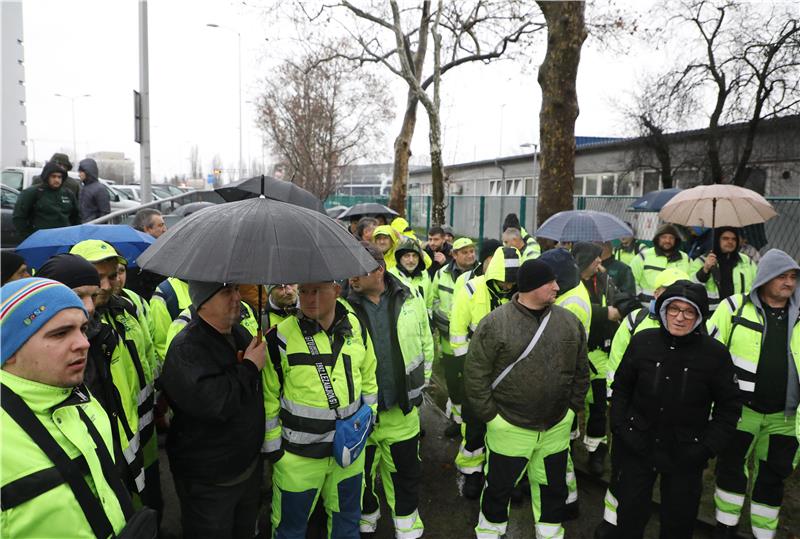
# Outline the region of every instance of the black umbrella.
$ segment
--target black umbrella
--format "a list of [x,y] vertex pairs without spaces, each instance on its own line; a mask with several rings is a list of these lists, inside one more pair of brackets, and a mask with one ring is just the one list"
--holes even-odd
[[330,281],[365,274],[376,269],[377,263],[355,238],[333,220],[321,213],[267,198],[260,198],[221,204],[201,210],[185,218],[165,233],[137,259],[140,267],[164,275],[199,281],[256,284],[300,283]]
[[352,219],[364,216],[382,215],[395,216],[399,215],[397,212],[388,207],[378,203],[368,202],[370,203],[360,203],[353,206],[338,216],[337,219]]
[[182,205],[176,208],[170,215],[185,217],[202,209],[212,206],[217,204],[213,202],[203,201],[194,202]]
[[278,179],[268,176],[261,175],[232,183],[214,190],[226,201],[233,202],[253,198],[263,195],[267,198],[284,202],[324,213],[323,204],[318,198],[308,191],[288,181]]

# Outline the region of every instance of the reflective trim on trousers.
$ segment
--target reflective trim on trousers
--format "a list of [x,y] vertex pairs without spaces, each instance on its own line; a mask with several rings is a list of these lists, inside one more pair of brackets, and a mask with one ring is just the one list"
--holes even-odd
[[414,358],[410,363],[406,365],[405,370],[406,375],[410,374],[418,367],[423,364],[424,358],[425,360],[424,354],[420,354]]
[[466,450],[464,445],[462,444],[459,451],[462,456],[466,458],[471,458],[480,456],[484,455],[485,451],[485,447],[480,447],[474,450],[475,451],[470,451]]
[[281,407],[292,415],[297,417],[321,420],[335,420],[338,418],[344,418],[348,417],[357,411],[361,406],[361,402],[355,401],[346,406],[337,408],[335,411],[328,408],[321,408],[300,404],[281,396]]
[[408,396],[409,401],[411,401],[420,397],[422,393],[423,389],[424,386],[420,386],[420,387],[409,390],[407,394]]
[[460,425],[463,421],[461,413],[461,405],[452,403],[452,401],[448,398],[446,405],[445,413],[447,417],[452,417],[453,421]]
[[483,473],[483,465],[479,465],[477,466],[457,466],[458,470],[461,474],[468,475],[475,473]]
[[320,443],[328,443],[333,441],[335,433],[335,431],[319,434],[296,431],[286,427],[282,427],[282,437],[291,443],[306,445]]
[[772,530],[760,528],[753,526],[751,527],[755,539],[773,539],[776,535],[776,530]]
[[564,528],[559,524],[537,523],[535,526],[537,539],[560,539],[564,537]]
[[377,529],[377,524],[379,519],[381,515],[380,509],[379,509],[372,513],[362,513],[360,517],[360,523],[359,528],[361,533],[374,533]]
[[507,527],[507,522],[498,523],[494,523],[487,520],[482,511],[479,513],[479,521],[475,529],[477,539],[499,539],[506,533]]
[[735,366],[747,372],[755,374],[757,370],[757,364],[742,357],[732,354],[731,355],[732,360]]
[[780,508],[765,505],[752,502],[751,503],[750,511],[752,516],[759,516],[764,518],[773,519],[777,519],[779,514]]
[[397,516],[393,518],[396,539],[416,539],[422,536],[424,531],[424,527],[422,522],[419,517],[418,510],[414,510],[414,512],[407,516]]
[[716,509],[716,513],[715,515],[716,521],[727,526],[736,526],[739,521],[739,515],[736,515],[719,510],[721,509]]
[[715,497],[724,502],[730,504],[738,506],[740,509],[744,504],[745,500],[745,496],[740,494],[727,492],[717,487],[715,489]]
[[605,521],[615,526],[617,525],[617,515],[618,501],[608,488],[605,493],[604,504],[604,515],[603,517]]
[[586,434],[583,439],[583,443],[586,448],[590,453],[596,451],[599,446],[605,439],[604,437],[590,437]]
[[281,446],[281,438],[276,438],[271,440],[266,440],[262,443],[261,452],[264,453],[269,453],[280,450]]

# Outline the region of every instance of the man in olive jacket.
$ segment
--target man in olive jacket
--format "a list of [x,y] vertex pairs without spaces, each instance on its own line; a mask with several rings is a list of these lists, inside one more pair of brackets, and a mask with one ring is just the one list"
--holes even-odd
[[554,304],[558,290],[555,275],[548,265],[538,260],[527,260],[518,272],[518,292],[509,303],[496,309],[480,322],[471,340],[464,367],[464,379],[466,395],[479,419],[486,422],[487,476],[476,533],[480,537],[502,537],[506,532],[509,501],[513,487],[526,469],[530,482],[537,538],[563,537],[562,522],[566,519],[569,494],[566,475],[571,425],[576,413],[582,408],[589,383],[589,373],[586,338],[583,326],[571,312]]

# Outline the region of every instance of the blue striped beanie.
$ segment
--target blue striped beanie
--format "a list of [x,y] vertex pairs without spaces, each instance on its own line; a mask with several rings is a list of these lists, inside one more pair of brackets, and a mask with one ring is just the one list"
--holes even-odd
[[25,278],[7,284],[0,288],[0,366],[15,353],[56,314],[64,309],[73,308],[81,309],[86,314],[82,301],[70,288],[53,280],[40,278]]

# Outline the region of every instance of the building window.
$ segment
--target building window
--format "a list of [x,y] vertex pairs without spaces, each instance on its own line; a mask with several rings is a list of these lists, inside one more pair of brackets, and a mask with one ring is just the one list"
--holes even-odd
[[623,196],[631,196],[635,195],[634,190],[637,186],[632,173],[626,173],[619,176],[617,184],[617,194]]
[[660,176],[659,172],[655,171],[648,171],[644,172],[643,179],[643,186],[642,195],[649,193],[649,192],[659,190],[660,184]]
[[489,191],[488,196],[503,196],[503,191],[502,180],[489,180]]
[[507,179],[506,182],[506,189],[505,194],[508,196],[521,196],[523,192],[523,184],[521,179]]
[[598,176],[587,176],[585,180],[584,193],[586,195],[598,195]]
[[575,196],[579,196],[583,194],[584,181],[584,177],[580,176],[576,176],[574,182],[574,186],[573,193]]
[[611,174],[601,175],[600,190],[599,195],[610,196],[615,194],[615,175]]

